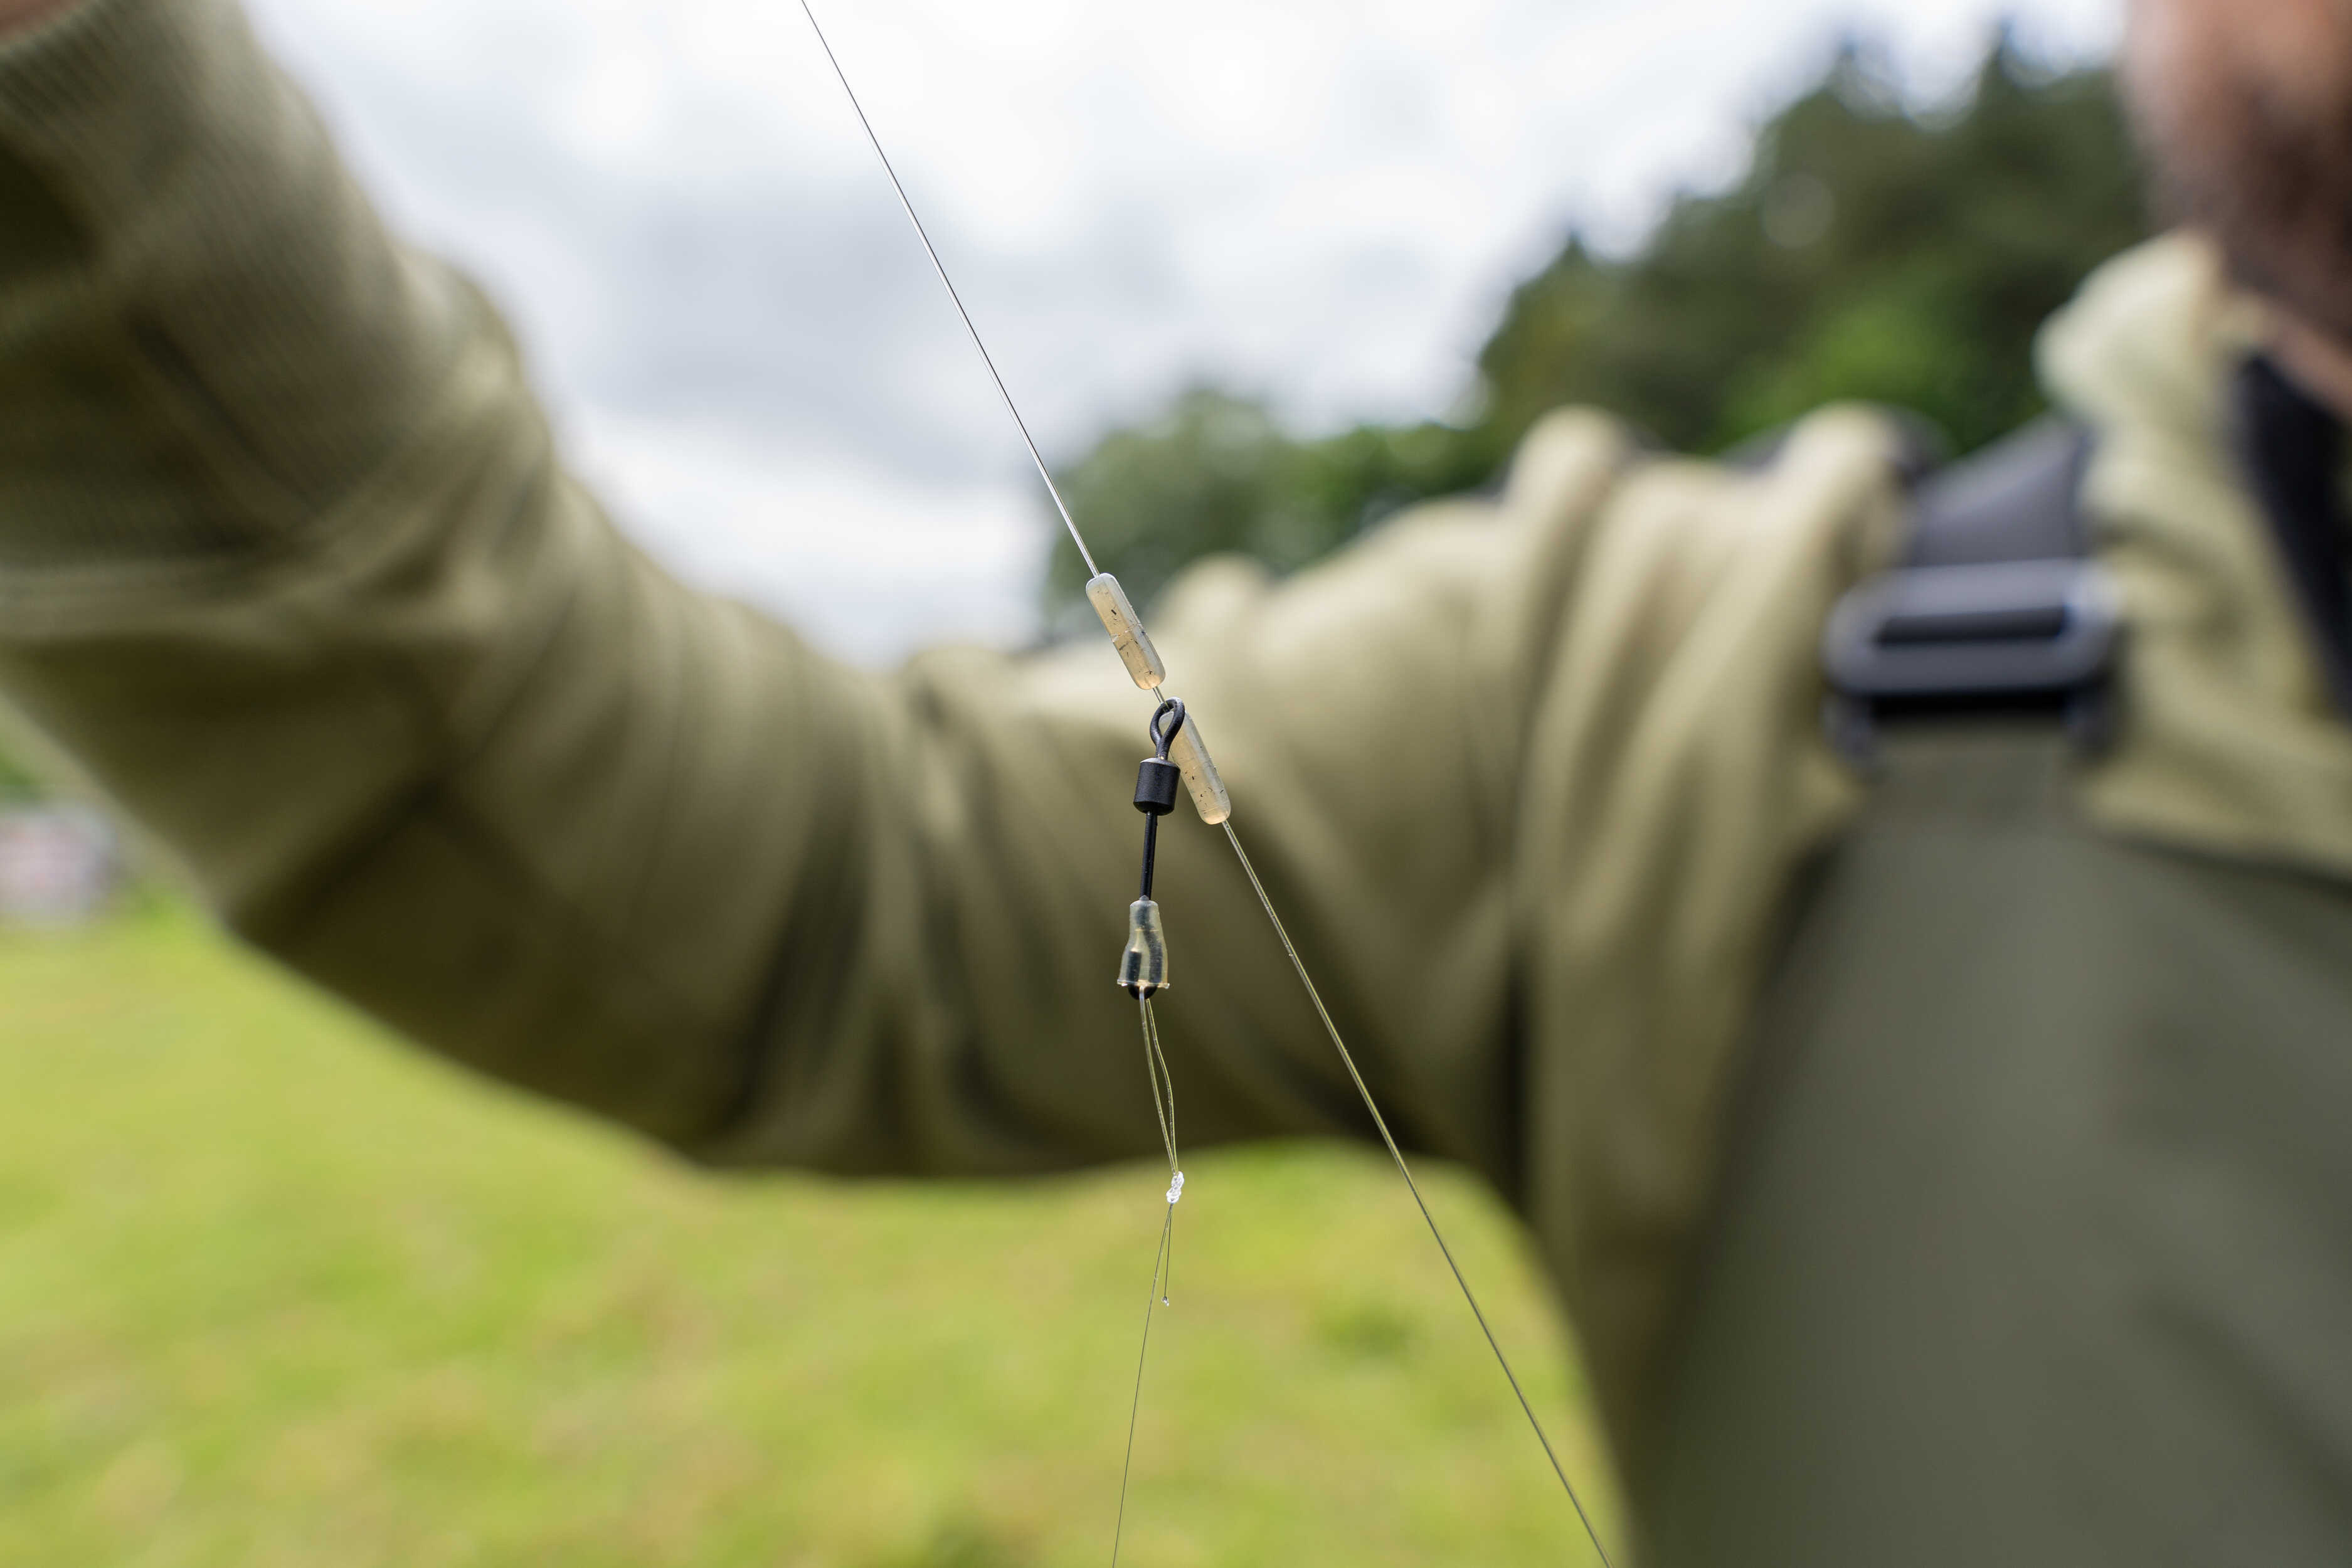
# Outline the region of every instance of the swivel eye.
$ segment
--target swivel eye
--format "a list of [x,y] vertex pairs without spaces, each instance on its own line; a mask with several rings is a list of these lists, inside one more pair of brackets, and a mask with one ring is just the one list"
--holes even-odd
[[1150,895],[1150,831],[1158,817],[1173,811],[1182,780],[1181,769],[1170,759],[1171,747],[1184,723],[1185,710],[1182,701],[1169,698],[1155,712],[1148,731],[1155,752],[1139,764],[1134,805],[1152,821],[1148,822],[1144,893]]
[[1148,900],[1152,892],[1158,820],[1174,810],[1181,781],[1181,770],[1170,760],[1170,749],[1186,720],[1183,702],[1171,698],[1161,703],[1150,722],[1148,733],[1155,753],[1140,762],[1134,800],[1135,807],[1146,816],[1140,893]]

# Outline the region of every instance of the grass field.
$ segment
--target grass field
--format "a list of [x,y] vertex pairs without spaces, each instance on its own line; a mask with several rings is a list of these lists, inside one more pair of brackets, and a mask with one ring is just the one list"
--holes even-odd
[[[798,1177],[713,1180],[617,1135],[444,1069],[243,955],[185,914],[158,908],[80,934],[0,936],[0,1563],[167,1565],[737,1564],[930,1568],[1104,1563],[1163,1177],[1142,1166],[1034,1187],[850,1187]],[[1140,1568],[1213,1564],[1562,1563],[1587,1561],[1575,1523],[1391,1170],[1349,1152],[1283,1148],[1190,1161],[1170,1310],[1156,1324],[1124,1560]],[[1605,1490],[1559,1333],[1518,1239],[1483,1194],[1437,1173],[1433,1194],[1576,1475]]]

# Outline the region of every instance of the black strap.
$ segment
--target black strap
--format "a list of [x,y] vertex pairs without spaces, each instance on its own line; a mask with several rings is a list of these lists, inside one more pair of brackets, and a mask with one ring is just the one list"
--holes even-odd
[[2085,746],[2101,745],[2108,731],[2109,675],[2120,627],[2116,597],[2087,556],[2087,538],[2077,500],[2092,443],[2084,428],[2055,418],[2032,424],[1989,450],[1934,475],[1917,489],[1905,554],[1896,568],[1856,588],[1839,604],[1823,633],[1822,659],[1833,697],[1827,715],[1832,737],[1857,756],[1868,752],[1876,729],[1891,721],[2022,714],[2061,720]]
[[[1872,728],[1888,721],[1962,712],[2059,712],[2093,741],[2105,730],[2108,673],[2118,630],[2112,599],[2101,593],[2078,497],[2093,444],[2085,428],[2052,417],[2027,427],[1981,454],[1934,474],[1918,487],[1902,563],[1845,597],[1825,632],[1822,654],[1834,694],[1830,721],[1842,743],[1866,748]],[[2232,386],[2238,453],[2248,486],[2258,501],[2338,711],[2352,717],[2352,536],[2342,493],[2347,443],[2344,424],[2263,356],[2242,363]]]
[[2302,392],[2267,358],[2256,356],[2242,366],[2234,384],[2239,454],[2285,569],[2339,711],[2352,716],[2352,563],[2347,563],[2345,518],[2339,490],[2344,447],[2344,428],[2332,413]]
[[2077,499],[2092,445],[2087,427],[2053,416],[2032,423],[1976,455],[1937,472],[1917,488],[1902,565],[1910,568],[2082,558],[2089,552]]

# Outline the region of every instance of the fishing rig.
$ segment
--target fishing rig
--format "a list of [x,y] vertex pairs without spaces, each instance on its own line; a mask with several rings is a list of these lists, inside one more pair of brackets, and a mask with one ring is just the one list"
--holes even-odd
[[1175,1213],[1185,1184],[1175,1134],[1173,1082],[1160,1042],[1152,1001],[1170,985],[1166,941],[1159,906],[1151,898],[1160,819],[1175,809],[1180,781],[1203,823],[1222,829],[1360,1100],[1507,1383],[1602,1568],[1613,1568],[1610,1555],[1354,1060],[1233,826],[1233,804],[1191,711],[1167,690],[1168,670],[1122,585],[1097,563],[1021,412],[808,0],[798,3],[930,263],[990,375],[1088,575],[1086,595],[1134,684],[1156,702],[1147,731],[1153,752],[1139,764],[1134,804],[1145,818],[1140,894],[1129,907],[1129,936],[1118,958],[1116,981],[1139,1005],[1145,1062],[1171,1177],[1147,1305],[1112,1545],[1112,1568],[1118,1562],[1154,1306],[1167,1306]]

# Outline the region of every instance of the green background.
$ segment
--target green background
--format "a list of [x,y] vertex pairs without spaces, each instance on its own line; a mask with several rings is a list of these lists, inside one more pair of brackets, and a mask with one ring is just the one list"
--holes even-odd
[[[806,1178],[721,1178],[425,1059],[233,948],[193,916],[157,901],[87,932],[0,936],[0,1561],[11,1564],[786,1564],[965,1568],[1107,1562],[1144,1295],[1163,1206],[1164,1165],[1020,1187],[849,1187]],[[1291,1147],[1188,1161],[1171,1300],[1155,1325],[1124,1562],[1150,1565],[1583,1562],[1578,1527],[1391,1169],[1359,1152]],[[1433,1171],[1432,1195],[1568,1460],[1613,1519],[1557,1323],[1506,1217],[1466,1182]]]

